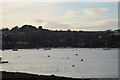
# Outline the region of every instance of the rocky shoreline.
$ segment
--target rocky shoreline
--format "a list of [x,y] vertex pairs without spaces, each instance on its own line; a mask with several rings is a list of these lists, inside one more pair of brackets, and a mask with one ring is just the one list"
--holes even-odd
[[120,80],[116,78],[79,78],[65,77],[61,76],[49,75],[42,75],[32,74],[26,73],[14,72],[10,72],[2,71],[1,73],[0,71],[1,75],[0,77],[2,77],[2,79],[0,80]]

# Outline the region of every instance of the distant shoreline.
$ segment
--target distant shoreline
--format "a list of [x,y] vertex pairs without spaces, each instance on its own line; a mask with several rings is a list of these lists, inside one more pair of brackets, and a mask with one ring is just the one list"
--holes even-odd
[[[104,49],[105,47],[100,47],[100,48],[89,48],[89,47],[81,47],[81,48],[78,47],[66,47],[64,48],[64,47],[58,47],[58,48],[54,48],[54,47],[48,47],[48,48],[50,48],[51,51],[52,49]],[[26,49],[26,50],[29,50],[29,49],[36,49],[36,50],[43,49],[44,50],[45,48],[47,48],[47,47],[44,47],[44,48],[17,48],[17,49]],[[0,50],[4,51],[4,50],[13,50],[11,47],[10,49],[0,49]],[[119,49],[119,48],[110,48],[110,49]],[[109,47],[108,47],[109,48]]]
[[2,49],[10,49],[19,48],[17,49],[24,48],[37,48],[52,47],[57,48],[62,47],[66,48],[67,47],[84,48],[116,48],[120,47],[119,45],[120,45],[118,40],[120,39],[120,31],[119,29],[112,31],[113,30],[97,31],[73,31],[69,29],[66,31],[59,30],[61,31],[55,30],[55,31],[47,29],[43,29],[42,26],[39,26],[39,28],[34,27],[36,26],[28,25],[22,25],[24,26],[20,27],[17,26],[11,29],[9,29],[5,28],[0,30],[2,33]]
[[42,75],[32,74],[26,73],[16,72],[12,72],[0,71],[1,74],[2,72],[2,79],[0,80],[120,80],[117,78],[79,78],[65,77],[61,76],[49,75]]

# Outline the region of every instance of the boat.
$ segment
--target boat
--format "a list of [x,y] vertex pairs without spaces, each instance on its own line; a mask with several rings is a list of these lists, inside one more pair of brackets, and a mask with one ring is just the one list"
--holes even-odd
[[103,50],[111,50],[111,48],[103,48]]
[[8,61],[0,61],[0,63],[8,63]]
[[14,51],[18,51],[18,49],[16,48],[11,49]]
[[2,61],[2,57],[0,57],[0,63],[8,63],[8,61]]
[[51,50],[51,48],[44,48],[44,50]]

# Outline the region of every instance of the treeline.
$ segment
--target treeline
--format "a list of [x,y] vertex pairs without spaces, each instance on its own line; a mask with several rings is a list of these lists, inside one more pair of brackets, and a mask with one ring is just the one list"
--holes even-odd
[[0,30],[1,32],[2,30],[2,49],[9,49],[18,48],[22,49],[31,48],[39,48],[52,47],[56,48],[63,47],[71,47],[88,48],[102,48],[106,47],[113,48],[119,48],[120,31],[119,29],[117,30],[111,31],[113,30],[99,31],[72,31],[69,29],[66,31],[58,30],[52,31],[54,30],[43,29],[42,26],[39,26],[37,29],[35,26],[29,25],[24,25],[20,28],[17,26],[11,29],[5,28]]

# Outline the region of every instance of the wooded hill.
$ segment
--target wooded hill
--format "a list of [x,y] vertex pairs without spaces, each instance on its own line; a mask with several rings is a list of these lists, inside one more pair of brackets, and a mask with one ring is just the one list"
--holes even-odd
[[52,31],[54,30],[43,29],[42,26],[39,26],[39,28],[34,27],[36,26],[28,25],[24,25],[20,28],[17,26],[11,29],[5,28],[0,30],[1,32],[2,30],[2,49],[9,49],[18,48],[22,49],[31,48],[39,48],[52,47],[56,48],[63,47],[71,47],[88,48],[102,48],[107,47],[114,48],[118,48],[120,43],[119,41],[120,39],[120,32],[119,28],[118,30],[111,31],[113,30],[97,31],[73,31],[69,29],[66,31],[58,30]]

